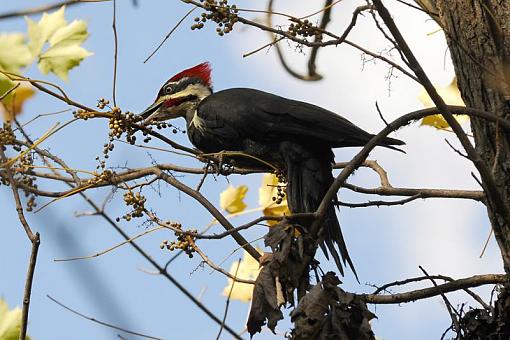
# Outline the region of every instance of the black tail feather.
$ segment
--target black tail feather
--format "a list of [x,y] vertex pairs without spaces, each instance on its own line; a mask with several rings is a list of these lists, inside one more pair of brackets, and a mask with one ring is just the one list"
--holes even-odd
[[[310,150],[299,144],[287,142],[281,144],[281,146],[287,169],[287,199],[291,212],[298,213],[315,212],[321,202],[323,197],[333,182],[332,169],[333,154],[329,148]],[[344,275],[344,267],[348,265],[358,280],[358,277],[344,241],[334,207],[332,201],[324,219],[320,235],[321,241],[320,246],[327,259],[331,255],[341,274]]]

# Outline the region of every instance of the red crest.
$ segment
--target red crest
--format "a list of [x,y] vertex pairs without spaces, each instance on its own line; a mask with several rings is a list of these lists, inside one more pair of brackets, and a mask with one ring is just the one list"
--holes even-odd
[[192,77],[202,79],[203,83],[210,87],[211,85],[211,66],[209,62],[205,62],[191,68],[184,70],[177,74],[172,77],[168,82],[174,82],[179,80],[185,77]]

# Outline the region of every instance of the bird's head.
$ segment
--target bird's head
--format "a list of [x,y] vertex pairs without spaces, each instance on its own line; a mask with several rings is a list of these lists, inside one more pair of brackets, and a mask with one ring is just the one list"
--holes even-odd
[[170,78],[161,88],[154,103],[146,109],[140,114],[145,120],[146,123],[154,121],[162,121],[179,117],[185,117],[187,113],[196,109],[200,101],[212,93],[211,76],[211,66],[207,61],[191,68],[184,70]]

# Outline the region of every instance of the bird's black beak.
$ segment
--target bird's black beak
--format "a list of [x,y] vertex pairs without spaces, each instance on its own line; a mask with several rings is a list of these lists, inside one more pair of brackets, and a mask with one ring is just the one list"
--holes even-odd
[[149,118],[154,118],[150,116],[153,116],[157,115],[158,108],[159,109],[161,106],[163,102],[161,101],[157,101],[151,105],[142,112],[139,115],[146,120]]

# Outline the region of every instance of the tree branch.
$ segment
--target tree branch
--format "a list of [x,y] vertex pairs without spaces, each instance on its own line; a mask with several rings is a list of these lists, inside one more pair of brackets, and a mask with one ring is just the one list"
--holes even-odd
[[49,11],[55,9],[57,9],[63,6],[70,6],[83,3],[107,2],[112,0],[68,0],[66,1],[62,1],[52,4],[40,6],[23,10],[16,11],[0,14],[0,20],[32,15],[41,13]]
[[[462,290],[488,284],[504,284],[509,282],[509,277],[505,274],[487,274],[483,275],[477,275],[467,278],[459,279],[429,288],[419,289],[404,293],[390,294],[386,295],[368,294],[358,294],[365,302],[375,304],[394,304],[405,303],[428,298],[455,291]],[[426,279],[430,279],[427,276]]]
[[[37,231],[34,235],[24,215],[23,208],[18,191],[17,184],[8,165],[5,169],[9,183],[11,187],[19,220],[23,227],[32,246],[31,249],[31,253],[25,282],[24,295],[23,299],[21,321],[19,337],[20,340],[25,340],[27,331],[28,322],[28,318],[31,296],[32,285],[40,242],[40,235]],[[0,158],[3,164],[7,164],[7,158],[3,150],[3,146],[0,146]]]
[[[214,218],[218,220],[221,225],[228,231],[234,229],[233,225],[218,211],[216,207],[209,202],[203,195],[180,182],[168,175],[158,168],[154,168],[154,174],[179,190],[185,193],[193,198],[202,204],[211,214]],[[260,258],[260,254],[242,235],[237,232],[232,232],[232,236],[239,246],[246,250],[251,256],[257,260]]]

